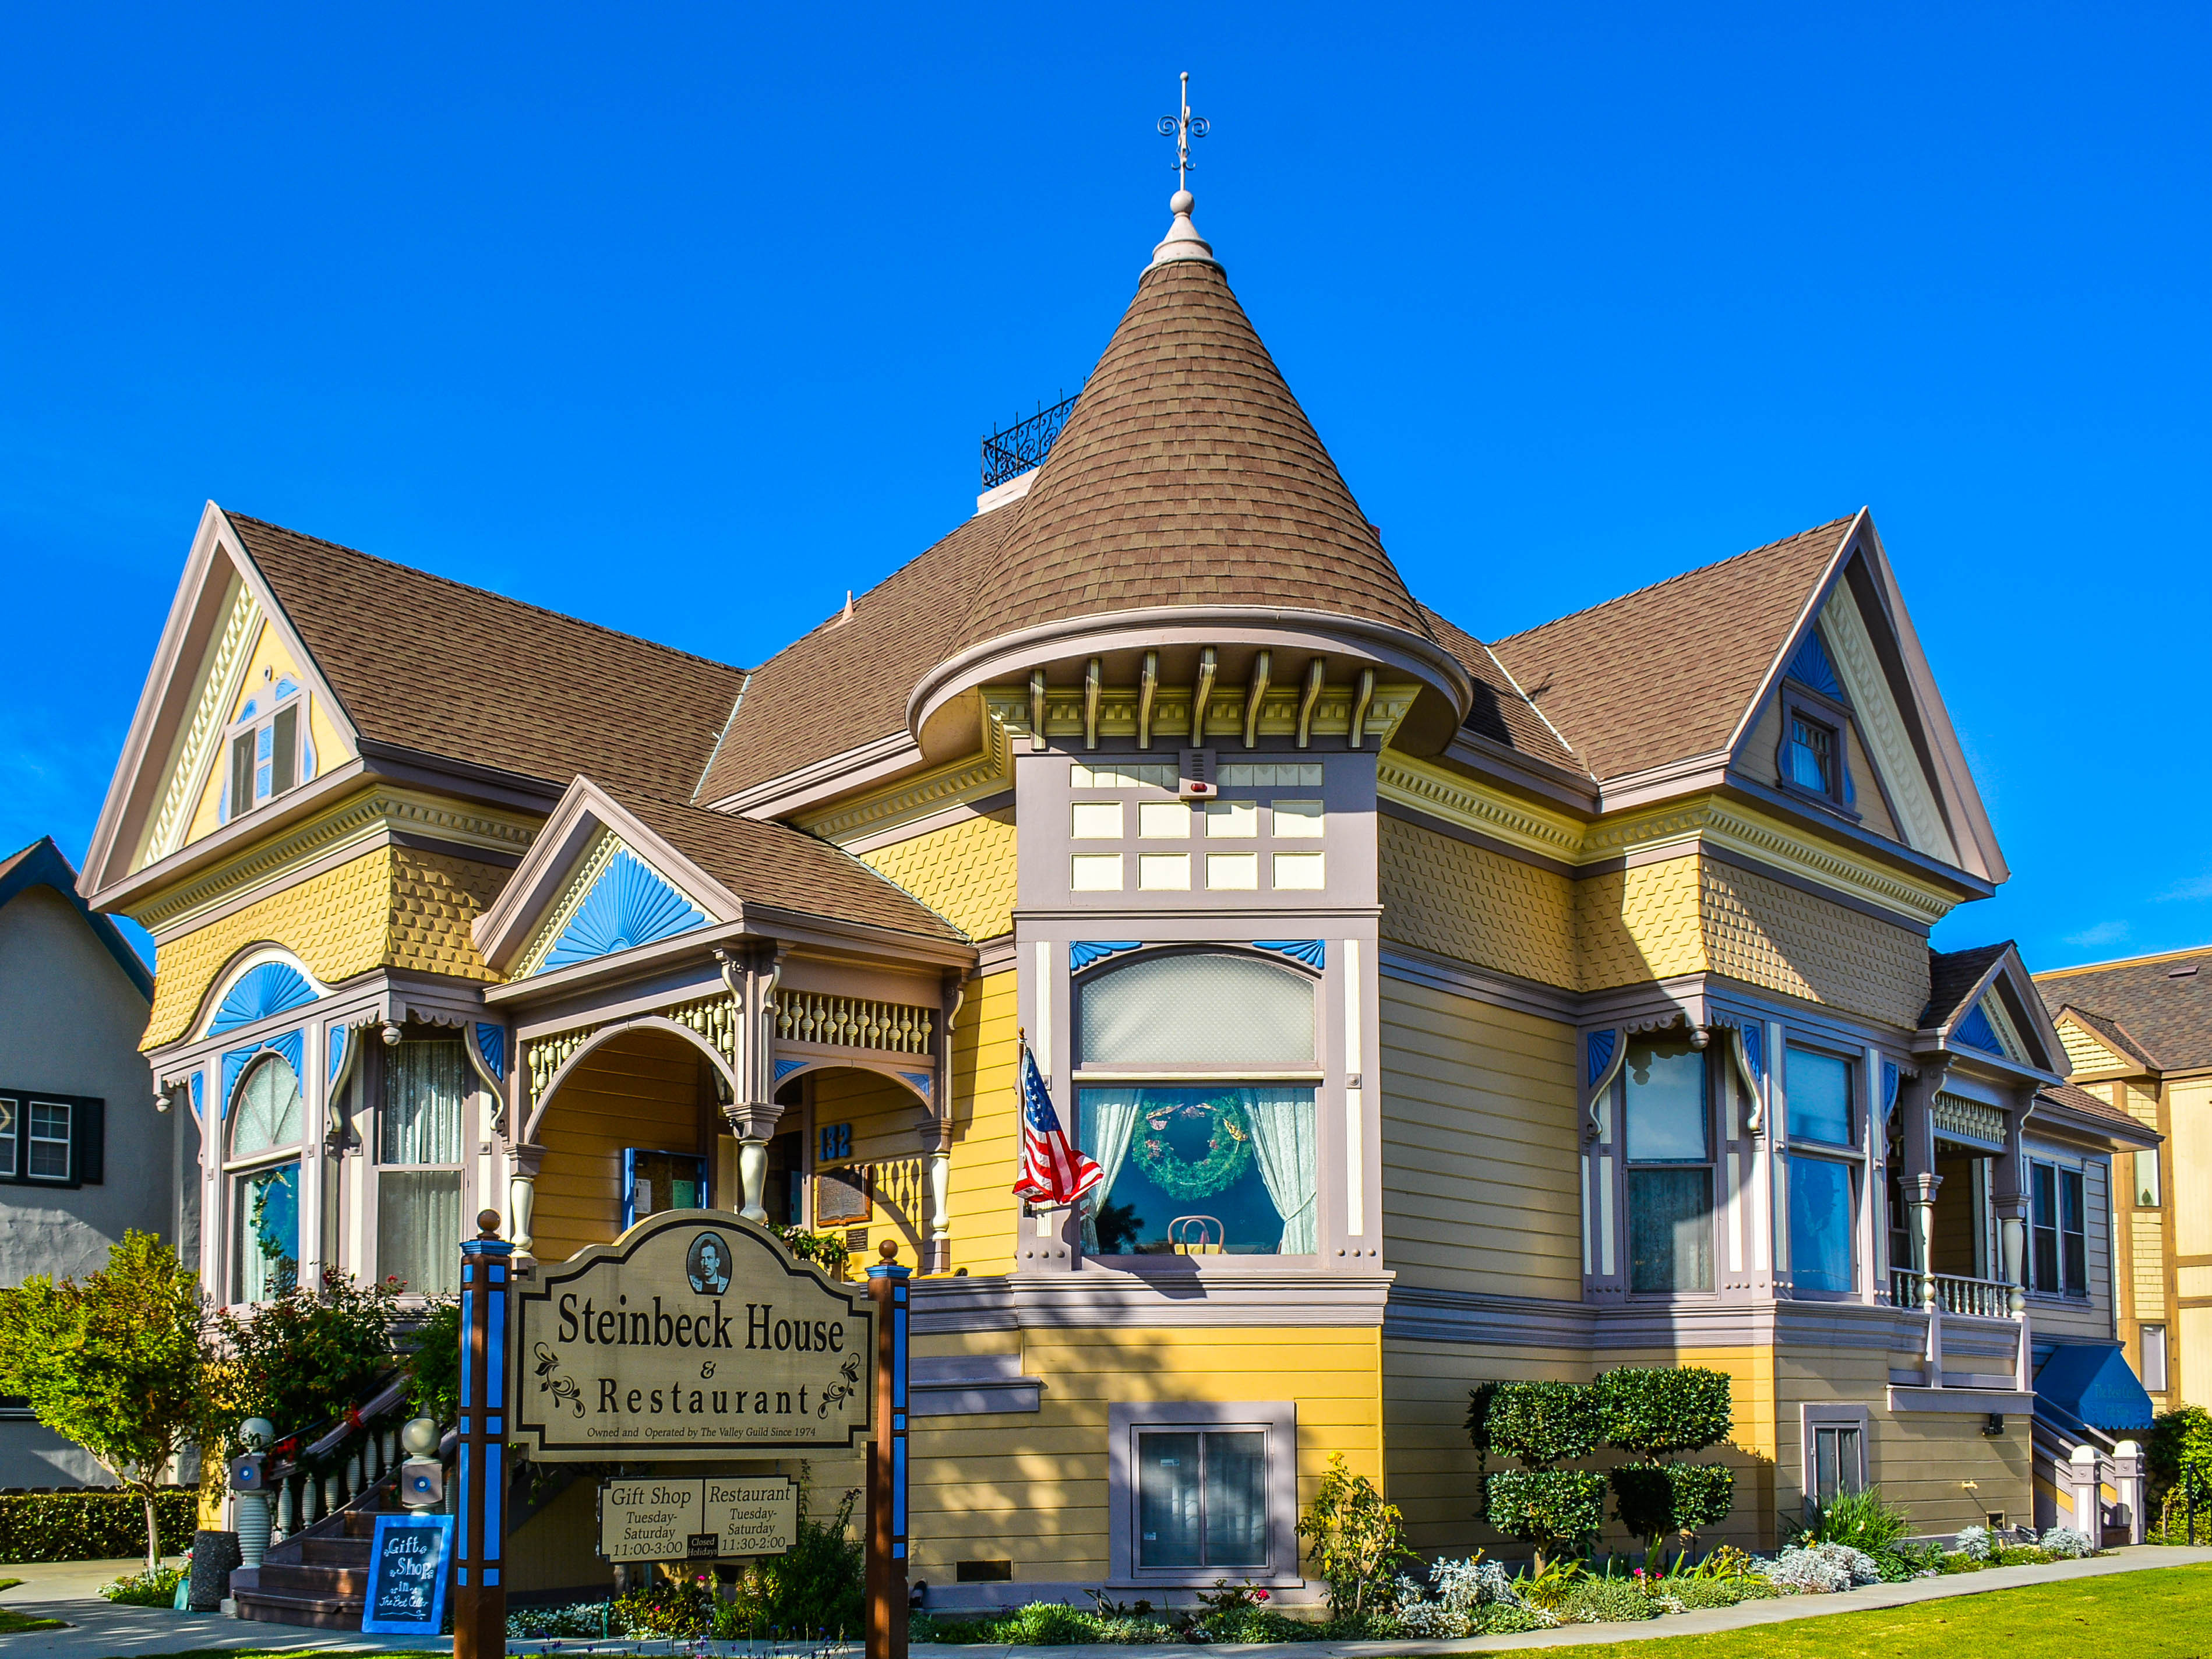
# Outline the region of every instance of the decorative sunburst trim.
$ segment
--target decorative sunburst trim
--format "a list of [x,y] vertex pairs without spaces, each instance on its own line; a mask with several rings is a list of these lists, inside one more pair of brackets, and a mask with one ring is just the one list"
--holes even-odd
[[261,614],[249,588],[234,576],[235,588],[182,741],[178,747],[162,800],[137,866],[142,868],[176,851],[197,808],[204,763],[226,721],[227,708],[235,694],[234,682],[249,640],[257,636]]
[[676,936],[707,925],[703,910],[613,835],[602,828],[565,887],[562,902],[549,911],[516,977],[557,969]]
[[204,1034],[218,1035],[317,1000],[319,994],[307,975],[288,963],[267,960],[251,968],[237,978],[224,994]]

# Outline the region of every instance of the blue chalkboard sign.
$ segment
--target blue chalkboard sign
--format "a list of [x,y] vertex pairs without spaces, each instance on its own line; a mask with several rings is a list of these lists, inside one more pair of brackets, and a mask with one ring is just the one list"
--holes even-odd
[[414,1513],[377,1516],[362,1626],[364,1632],[438,1636],[442,1632],[454,1536],[454,1516]]

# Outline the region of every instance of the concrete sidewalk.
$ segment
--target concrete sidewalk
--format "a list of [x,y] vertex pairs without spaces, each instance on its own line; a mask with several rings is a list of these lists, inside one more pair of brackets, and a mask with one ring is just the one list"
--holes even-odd
[[[2008,1568],[1865,1588],[1845,1594],[1791,1596],[1634,1622],[1569,1626],[1545,1631],[1461,1640],[1199,1645],[1165,1644],[1139,1648],[1114,1644],[1035,1648],[915,1644],[914,1659],[1188,1659],[1213,1655],[1243,1659],[1381,1659],[1384,1656],[1436,1656],[1577,1646],[1713,1633],[1787,1621],[1897,1607],[2014,1588],[2178,1566],[2212,1566],[2212,1549],[2139,1547],[2081,1561]],[[24,1615],[64,1619],[71,1628],[0,1637],[3,1659],[125,1659],[202,1650],[450,1652],[451,1639],[386,1638],[112,1604],[98,1599],[98,1587],[136,1566],[127,1562],[56,1564],[7,1569],[27,1583],[0,1595],[0,1604]],[[646,1653],[746,1652],[743,1644],[599,1644],[573,1641],[509,1644],[516,1654],[640,1651]]]

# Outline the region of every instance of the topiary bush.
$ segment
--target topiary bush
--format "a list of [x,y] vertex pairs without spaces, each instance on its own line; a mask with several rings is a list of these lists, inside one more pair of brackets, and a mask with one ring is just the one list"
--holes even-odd
[[1591,1389],[1602,1417],[1605,1442],[1646,1462],[1705,1449],[1726,1439],[1733,1426],[1731,1382],[1727,1374],[1704,1367],[1669,1368],[1620,1367],[1599,1376]]
[[1564,1550],[1578,1551],[1595,1540],[1601,1528],[1607,1482],[1604,1475],[1592,1471],[1524,1469],[1498,1471],[1489,1479],[1488,1510],[1492,1526],[1533,1545],[1535,1553],[1535,1571],[1540,1577],[1549,1559]]
[[1528,1469],[1547,1468],[1555,1463],[1592,1455],[1603,1435],[1604,1419],[1601,1402],[1589,1385],[1540,1382],[1497,1383],[1489,1396],[1485,1424],[1489,1444],[1516,1459]]
[[1733,1471],[1724,1465],[1649,1463],[1620,1466],[1607,1478],[1614,1497],[1616,1515],[1633,1534],[1646,1540],[1648,1554],[1656,1551],[1656,1540],[1669,1533],[1689,1534],[1707,1525],[1725,1522],[1733,1507]]

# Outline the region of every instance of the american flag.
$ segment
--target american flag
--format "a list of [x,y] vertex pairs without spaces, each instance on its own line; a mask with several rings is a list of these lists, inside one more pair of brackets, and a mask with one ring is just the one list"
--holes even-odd
[[1037,1206],[1070,1206],[1104,1178],[1101,1167],[1071,1143],[1062,1127],[1033,1056],[1024,1043],[1021,1052],[1020,1077],[1023,1127],[1020,1173],[1012,1192]]

